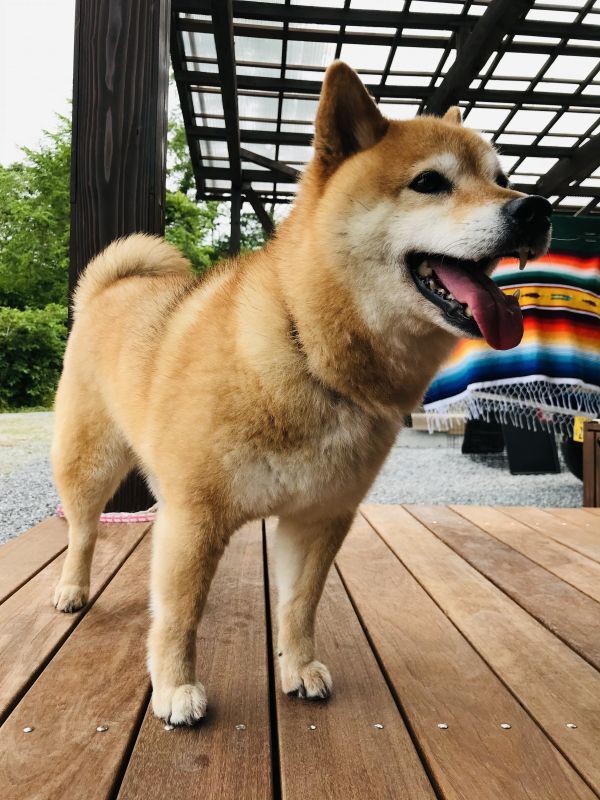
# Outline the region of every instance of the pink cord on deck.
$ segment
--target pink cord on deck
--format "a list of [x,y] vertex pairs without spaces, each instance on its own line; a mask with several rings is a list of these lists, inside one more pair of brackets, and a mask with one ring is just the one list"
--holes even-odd
[[[152,522],[156,517],[156,512],[150,511],[143,511],[139,512],[109,512],[100,514],[100,523],[106,524],[127,523]],[[55,512],[55,515],[62,518],[66,517],[62,506],[58,505]]]

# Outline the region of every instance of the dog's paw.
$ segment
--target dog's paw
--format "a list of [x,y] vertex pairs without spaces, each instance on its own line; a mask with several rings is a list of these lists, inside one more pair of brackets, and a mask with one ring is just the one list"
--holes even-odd
[[54,605],[56,609],[63,612],[70,613],[77,611],[83,607],[87,603],[89,595],[89,587],[81,586],[73,584],[67,584],[59,583],[56,587],[54,594]]
[[292,668],[288,665],[282,665],[281,679],[283,691],[289,696],[295,696],[300,698],[324,700],[330,697],[332,689],[332,679],[328,668],[322,663],[318,661],[313,661],[303,666]]
[[174,725],[185,725],[192,726],[206,715],[207,701],[205,690],[201,683],[194,683],[154,690],[152,700],[154,714],[169,724]]

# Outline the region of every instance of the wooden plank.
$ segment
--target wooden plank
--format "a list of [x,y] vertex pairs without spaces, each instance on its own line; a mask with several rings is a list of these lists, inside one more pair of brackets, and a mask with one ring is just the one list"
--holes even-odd
[[[9,800],[30,800],[34,798],[60,798],[64,800],[106,800],[110,795],[131,736],[149,695],[146,661],[146,634],[149,622],[147,581],[150,541],[149,536],[136,549],[35,683],[14,710],[0,730],[0,785],[9,787]],[[30,734],[22,732],[25,725],[34,728]],[[96,726],[107,726],[107,731],[98,732]]]
[[[56,611],[52,603],[54,588],[59,579],[65,555],[55,559],[3,603],[0,607],[0,721],[4,717],[19,695],[78,623],[90,605],[75,614],[66,614]],[[148,523],[131,523],[118,525],[101,525],[92,569],[91,602],[99,594],[148,529]]]
[[[600,676],[598,672],[481,575],[401,507],[369,506],[364,509],[369,520],[408,569],[468,640],[593,789],[600,791],[600,761],[597,756],[600,751]],[[548,796],[568,797],[553,790]],[[577,729],[567,728],[568,723],[577,724]]]
[[[517,520],[556,540],[596,561],[600,561],[600,536],[592,520],[591,526],[583,509],[570,509],[567,518],[558,519],[554,514],[544,509],[528,507],[502,507],[500,510]],[[581,515],[572,513],[581,510]]]
[[[369,797],[393,800],[406,797],[412,800],[431,800],[435,797],[399,712],[391,695],[337,572],[331,569],[317,615],[316,637],[318,657],[331,669],[334,683],[333,696],[325,703],[285,697],[281,689],[277,663],[275,663],[277,725],[283,800],[313,799],[360,800]],[[275,629],[276,593],[271,579],[271,604]],[[274,536],[274,523],[268,522],[269,536]],[[375,728],[374,724],[383,724],[383,729]]]
[[[503,796],[514,800],[547,800],[560,797],[594,797],[592,793],[493,672],[366,522],[358,518],[338,557],[339,569],[391,683],[402,704],[404,712],[439,789],[439,795],[447,800],[494,800]],[[501,723],[511,724],[511,730],[502,730]],[[449,725],[447,730],[438,729],[440,723]]]
[[506,515],[499,509],[486,506],[452,505],[452,509],[488,533],[534,561],[600,603],[600,564]]
[[600,607],[597,602],[502,542],[494,538],[454,511],[443,506],[409,505],[406,509],[438,537],[470,564],[595,667],[600,669]]
[[67,545],[67,525],[65,520],[57,517],[50,517],[0,547],[0,603],[12,594],[63,551]]
[[573,524],[580,528],[591,532],[596,540],[600,541],[600,524],[593,514],[589,514],[592,509],[584,508],[549,508],[545,511],[553,516],[559,518],[562,522],[566,522],[568,525]]
[[[198,675],[207,688],[209,703],[208,715],[198,728],[167,731],[148,708],[118,796],[120,800],[162,800],[166,792],[173,797],[194,797],[201,787],[201,796],[209,798],[241,798],[266,800],[272,796],[269,707],[265,603],[263,580],[262,525],[257,522],[247,526],[234,536],[214,579],[198,634]],[[239,724],[246,725],[244,730],[236,729]]]

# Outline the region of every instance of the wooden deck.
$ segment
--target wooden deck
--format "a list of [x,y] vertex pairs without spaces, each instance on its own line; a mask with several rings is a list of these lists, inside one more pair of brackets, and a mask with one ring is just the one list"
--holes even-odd
[[418,800],[567,800],[600,798],[600,511],[519,508],[366,506],[358,518],[329,577],[318,618],[318,654],[334,673],[334,697],[326,704],[291,699],[280,693],[272,656],[271,593],[269,586],[269,522],[265,550],[261,523],[250,525],[234,537],[210,592],[220,605],[209,602],[199,633],[199,675],[209,693],[209,716],[196,730],[168,730],[149,712],[150,689],[146,672],[147,578],[150,540],[147,524],[102,525],[95,561],[92,604],[76,615],[59,614],[50,603],[67,545],[64,521],[49,519],[0,550],[0,797],[4,800],[75,800],[192,798],[318,800],[324,798]]

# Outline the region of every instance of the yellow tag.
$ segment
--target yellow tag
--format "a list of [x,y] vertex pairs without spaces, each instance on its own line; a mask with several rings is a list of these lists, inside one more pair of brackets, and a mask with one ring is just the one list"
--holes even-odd
[[573,440],[579,442],[583,442],[584,438],[584,422],[588,421],[588,417],[575,416],[574,419],[573,436]]

